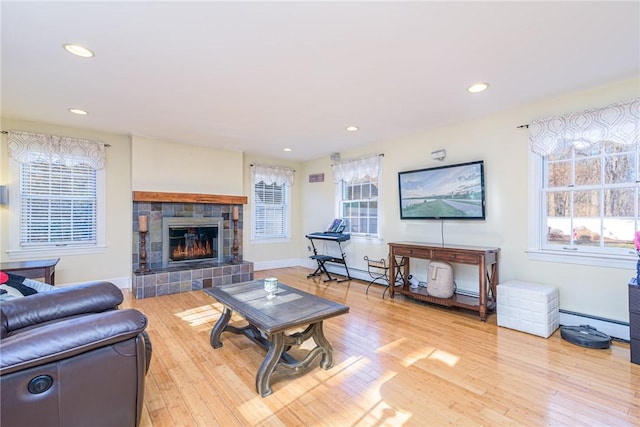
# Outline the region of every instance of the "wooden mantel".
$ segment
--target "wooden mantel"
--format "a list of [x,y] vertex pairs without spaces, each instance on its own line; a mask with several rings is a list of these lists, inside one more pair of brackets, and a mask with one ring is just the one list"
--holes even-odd
[[158,202],[181,203],[198,203],[221,204],[247,204],[247,196],[218,195],[208,194],[184,193],[156,192],[134,191],[133,194],[133,202]]

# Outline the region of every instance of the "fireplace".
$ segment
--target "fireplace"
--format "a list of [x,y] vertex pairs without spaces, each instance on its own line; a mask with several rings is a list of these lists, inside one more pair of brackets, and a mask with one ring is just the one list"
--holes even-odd
[[162,239],[163,247],[162,251],[163,267],[169,267],[203,261],[212,261],[223,262],[223,218],[201,218],[165,217],[162,221],[163,238]]

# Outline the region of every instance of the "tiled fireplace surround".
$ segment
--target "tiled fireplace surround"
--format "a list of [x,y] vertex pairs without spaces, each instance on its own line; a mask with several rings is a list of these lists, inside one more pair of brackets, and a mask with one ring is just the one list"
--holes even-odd
[[[164,295],[201,289],[224,284],[237,283],[252,280],[254,276],[253,263],[242,259],[242,197],[238,204],[227,202],[228,197],[193,197],[202,195],[167,193],[146,193],[134,192],[133,213],[133,255],[132,292],[137,299]],[[200,218],[223,218],[223,262],[211,261],[190,262],[179,266],[162,267],[162,221],[163,217]],[[145,214],[148,218],[148,232],[146,236],[147,265],[149,272],[139,272],[139,260],[140,246],[138,217]],[[233,223],[231,219],[231,213],[234,206],[238,207],[239,219],[238,224],[239,262],[233,264]],[[228,203],[217,203],[218,199]],[[166,194],[171,197],[161,197]],[[231,197],[232,202],[237,198]]]

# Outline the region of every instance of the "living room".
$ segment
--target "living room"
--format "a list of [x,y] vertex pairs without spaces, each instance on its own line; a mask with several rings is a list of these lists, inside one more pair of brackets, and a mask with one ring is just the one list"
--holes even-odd
[[[364,148],[341,153],[343,158],[356,158],[366,154],[384,153],[383,168],[384,216],[383,241],[351,241],[347,249],[350,268],[366,271],[363,255],[378,259],[386,256],[389,241],[440,241],[441,225],[439,221],[423,222],[400,221],[397,209],[397,171],[440,165],[429,158],[429,153],[442,147],[446,140],[447,162],[453,164],[483,159],[486,171],[487,219],[480,223],[444,223],[445,240],[450,243],[500,247],[500,281],[518,279],[559,286],[562,309],[602,318],[628,322],[627,282],[634,273],[635,263],[631,259],[623,269],[528,260],[528,131],[516,127],[534,118],[609,104],[638,95],[638,78],[610,84],[501,113],[475,121],[458,124]],[[102,254],[63,256],[56,268],[57,280],[60,284],[97,280],[109,280],[124,288],[131,287],[133,234],[132,211],[132,191],[244,195],[251,193],[251,163],[262,163],[293,167],[297,180],[292,189],[291,209],[293,213],[290,240],[280,243],[253,243],[248,232],[243,235],[243,258],[254,262],[256,270],[301,265],[311,267],[305,234],[323,230],[336,214],[330,157],[301,163],[260,157],[246,153],[226,151],[136,137],[114,135],[68,127],[3,118],[3,128],[103,141],[111,145],[107,150],[107,241]],[[9,218],[6,206],[2,211],[2,247],[9,247]],[[3,135],[2,154],[4,174],[8,172],[7,142]],[[324,172],[326,179],[321,183],[308,183],[306,176]],[[186,165],[179,174],[166,174],[176,163]],[[3,250],[3,262],[11,260]],[[248,205],[243,207],[244,215],[251,210]],[[8,173],[2,180],[9,182]],[[425,280],[426,270],[419,279]]]
[[[133,196],[134,191],[237,196],[247,196],[247,204],[240,206],[241,236],[241,258],[253,262],[257,277],[264,270],[295,268],[303,275],[316,266],[310,255],[306,234],[324,230],[332,219],[338,216],[331,153],[338,151],[342,161],[383,153],[380,189],[380,236],[353,238],[345,245],[348,264],[354,276],[366,277],[367,265],[363,258],[382,259],[388,256],[388,242],[410,241],[499,247],[500,282],[519,280],[555,286],[559,292],[560,308],[569,320],[595,319],[604,327],[610,326],[628,340],[629,309],[628,282],[635,274],[637,256],[623,256],[608,260],[583,259],[578,262],[550,261],[539,256],[531,231],[536,218],[531,208],[533,173],[528,129],[520,127],[538,119],[586,111],[637,98],[640,94],[640,79],[636,70],[630,75],[622,75],[586,86],[573,87],[570,91],[557,90],[553,94],[473,118],[449,122],[412,132],[325,152],[313,158],[301,160],[282,154],[277,156],[234,149],[234,144],[224,145],[226,137],[220,136],[220,146],[206,146],[159,135],[149,136],[131,131],[113,132],[6,113],[3,105],[2,131],[16,130],[100,141],[106,144],[104,240],[96,253],[65,252],[56,267],[56,284],[71,285],[94,280],[108,280],[123,289],[132,289],[132,273],[135,269],[138,238]],[[398,210],[398,172],[469,162],[484,161],[486,204],[486,218],[482,221],[401,221]],[[295,169],[295,181],[291,189],[289,238],[263,242],[252,238],[252,167],[257,163]],[[10,262],[20,259],[11,240],[16,217],[12,215],[12,195],[18,190],[10,162],[7,135],[3,134],[0,146],[0,184],[9,186],[9,205],[0,207],[0,262]],[[455,270],[457,287],[477,292],[477,271],[463,266]],[[419,280],[426,281],[426,263],[415,263],[415,274]],[[469,108],[481,109],[482,98],[468,97]],[[446,149],[445,161],[433,159],[431,153]],[[345,284],[330,283],[333,292],[346,288]],[[311,175],[324,177],[321,182],[309,179]],[[55,40],[56,48],[67,40]],[[31,259],[54,257],[49,254]]]

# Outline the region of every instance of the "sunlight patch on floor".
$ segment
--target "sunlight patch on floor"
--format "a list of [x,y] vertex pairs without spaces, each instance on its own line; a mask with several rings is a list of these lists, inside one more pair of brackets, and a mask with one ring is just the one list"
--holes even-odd
[[423,359],[432,357],[434,353],[439,350],[429,347],[431,348],[427,348],[415,350],[403,357],[401,363],[403,367],[407,367],[412,365],[417,362]]
[[460,359],[460,357],[440,349],[426,346],[420,348],[416,348],[414,343],[403,338],[379,348],[377,352],[385,353],[397,358],[402,361],[401,363],[403,367],[408,367],[421,360],[426,359],[430,359],[439,361],[451,367],[455,366]]
[[351,375],[352,372],[360,370],[363,363],[369,360],[363,357],[352,356],[341,363],[335,365],[328,370],[319,369],[313,372],[311,376],[318,378],[322,382],[329,382],[336,380],[339,382],[342,381],[345,376]]
[[175,316],[188,323],[193,327],[200,326],[204,324],[216,321],[220,315],[220,311],[216,310],[210,304],[186,310],[175,314]]
[[[403,409],[386,400],[383,396],[383,387],[397,376],[398,372],[391,370],[387,370],[371,381],[366,389],[359,392],[352,402],[357,406],[366,410],[365,415],[352,425],[355,426],[378,426],[382,425],[387,426],[399,426],[403,425],[413,417],[413,412]],[[366,365],[372,363],[369,359],[363,359],[361,369],[366,369]]]
[[400,348],[405,344],[406,340],[406,338],[400,338],[386,345],[382,346],[377,349],[378,352],[383,352],[387,353],[392,354],[394,349]]
[[270,416],[275,421],[274,425],[279,424],[278,419],[274,412],[265,402],[263,398],[258,395],[237,406],[236,409],[241,415],[244,420],[248,421],[250,425],[258,425],[269,420]]
[[409,412],[403,411],[397,408],[394,408],[382,400],[381,400],[375,404],[369,412],[362,417],[356,425],[369,426],[378,426],[382,425],[387,426],[401,426],[411,419],[413,414]]
[[460,359],[460,357],[450,353],[442,350],[437,349],[427,356],[430,359],[437,360],[444,363],[450,367],[454,367]]

